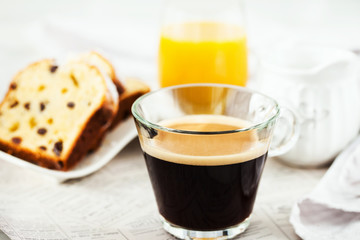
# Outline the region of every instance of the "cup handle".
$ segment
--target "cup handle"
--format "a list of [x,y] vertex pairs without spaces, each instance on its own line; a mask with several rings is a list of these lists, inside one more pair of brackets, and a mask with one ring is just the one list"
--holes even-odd
[[284,154],[290,150],[294,146],[297,141],[299,137],[300,128],[298,118],[296,114],[288,108],[284,107],[280,107],[280,114],[275,127],[270,147],[269,157],[275,157]]

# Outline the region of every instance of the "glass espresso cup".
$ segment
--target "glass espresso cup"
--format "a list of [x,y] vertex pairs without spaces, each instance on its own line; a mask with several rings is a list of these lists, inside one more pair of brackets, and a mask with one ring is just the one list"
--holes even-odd
[[[262,94],[244,88],[231,85],[209,84],[190,84],[163,88],[145,95],[137,100],[132,107],[132,113],[135,119],[138,135],[155,195],[163,226],[171,234],[182,239],[190,239],[205,238],[218,239],[231,238],[243,232],[248,227],[260,179],[268,153],[275,124],[280,115],[280,109],[276,101]],[[281,116],[282,124],[287,124],[291,127],[271,148],[278,153],[284,151],[295,134],[294,119],[291,114]],[[201,100],[203,90],[211,94],[212,99]],[[193,96],[190,98],[183,98],[184,94]]]

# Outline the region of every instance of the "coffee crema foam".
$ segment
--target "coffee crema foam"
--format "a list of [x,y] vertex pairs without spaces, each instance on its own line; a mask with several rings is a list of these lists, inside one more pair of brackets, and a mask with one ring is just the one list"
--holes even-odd
[[[210,166],[225,165],[239,163],[251,160],[263,155],[267,152],[268,144],[267,138],[260,141],[255,130],[241,132],[220,134],[188,134],[160,131],[158,131],[158,135],[151,139],[145,139],[141,144],[144,151],[148,154],[159,159],[175,163],[191,165]],[[190,115],[179,118],[162,121],[157,124],[172,129],[192,131],[207,132],[226,131],[246,128],[252,125],[250,122],[232,117],[219,115]]]

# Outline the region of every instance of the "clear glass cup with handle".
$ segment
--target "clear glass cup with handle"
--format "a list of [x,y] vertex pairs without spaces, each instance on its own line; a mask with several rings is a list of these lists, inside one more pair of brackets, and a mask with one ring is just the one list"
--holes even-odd
[[[138,99],[132,107],[132,113],[134,117],[139,137],[163,226],[168,232],[181,239],[197,239],[201,238],[222,239],[231,238],[243,232],[248,227],[256,196],[258,186],[267,157],[272,152],[282,154],[297,135],[296,120],[289,112],[281,112],[276,101],[262,94],[238,86],[214,84],[191,84],[163,88],[148,94]],[[289,127],[279,135],[276,144],[270,145],[275,125],[280,120],[281,124]],[[192,101],[205,89],[212,97],[211,101]],[[184,101],[183,94],[192,95],[191,101]]]

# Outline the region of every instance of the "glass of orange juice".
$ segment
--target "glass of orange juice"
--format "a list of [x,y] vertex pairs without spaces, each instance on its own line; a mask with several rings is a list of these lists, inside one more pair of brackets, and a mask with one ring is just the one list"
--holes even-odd
[[240,0],[198,0],[194,1],[186,0],[170,0],[165,8],[160,38],[158,66],[159,79],[160,87],[164,87],[181,84],[192,83],[219,83],[245,86],[247,81],[247,59],[246,36],[244,28],[244,17]]

